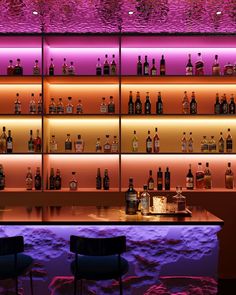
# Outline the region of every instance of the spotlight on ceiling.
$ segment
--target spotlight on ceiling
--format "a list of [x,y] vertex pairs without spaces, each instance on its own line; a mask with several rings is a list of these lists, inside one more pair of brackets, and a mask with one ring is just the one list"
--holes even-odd
[[221,11],[217,11],[216,13],[217,15],[221,15],[223,13]]
[[35,15],[38,15],[38,12],[37,11],[33,11],[34,16]]
[[133,11],[129,11],[128,13],[129,15],[133,15],[135,13]]

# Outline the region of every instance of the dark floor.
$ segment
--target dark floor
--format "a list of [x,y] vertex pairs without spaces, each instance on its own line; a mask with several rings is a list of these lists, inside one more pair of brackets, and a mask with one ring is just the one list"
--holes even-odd
[[218,294],[216,295],[235,295],[236,293],[236,278],[232,279],[218,279]]

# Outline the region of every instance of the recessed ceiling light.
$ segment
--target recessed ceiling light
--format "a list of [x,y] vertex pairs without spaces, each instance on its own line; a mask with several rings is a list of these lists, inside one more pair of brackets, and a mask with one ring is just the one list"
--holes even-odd
[[217,15],[221,15],[223,13],[221,11],[217,11],[216,13]]
[[34,16],[35,15],[38,15],[38,12],[37,11],[33,11]]
[[135,12],[132,11],[129,11],[128,14],[131,15]]

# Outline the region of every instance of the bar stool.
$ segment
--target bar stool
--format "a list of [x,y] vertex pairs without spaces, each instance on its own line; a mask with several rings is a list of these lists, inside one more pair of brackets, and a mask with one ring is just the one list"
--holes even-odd
[[24,252],[24,240],[23,236],[17,236],[13,237],[8,237],[0,238],[0,280],[9,279],[15,279],[15,290],[17,295],[18,295],[18,276],[25,274],[30,269],[29,275],[30,277],[31,295],[33,295],[33,285],[31,268],[33,263],[33,259],[29,256],[24,254],[18,254]]
[[123,295],[122,276],[127,273],[129,268],[128,261],[120,255],[126,251],[126,236],[121,236],[109,238],[90,238],[75,236],[72,235],[70,238],[70,251],[75,253],[75,260],[71,264],[71,270],[74,276],[74,295],[76,294],[77,290],[77,281],[80,281],[80,294],[82,295],[82,279],[99,281],[100,280],[104,280],[115,279],[119,282],[120,294]]

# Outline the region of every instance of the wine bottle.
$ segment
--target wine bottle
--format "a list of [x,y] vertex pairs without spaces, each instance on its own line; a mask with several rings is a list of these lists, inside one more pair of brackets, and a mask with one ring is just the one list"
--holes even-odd
[[189,168],[186,178],[186,189],[191,190],[195,189],[194,188],[194,177],[191,170],[191,164],[189,164]]
[[157,177],[157,190],[163,190],[163,172],[161,171],[161,167],[158,168]]
[[145,102],[144,109],[145,114],[151,114],[151,105],[149,93],[150,92],[146,92],[146,98]]
[[148,190],[154,190],[154,180],[152,174],[152,170],[149,170],[149,175],[147,183],[147,186]]
[[170,172],[168,167],[166,167],[165,175],[165,179],[164,183],[165,187],[165,190],[170,190],[170,178],[171,180]]

